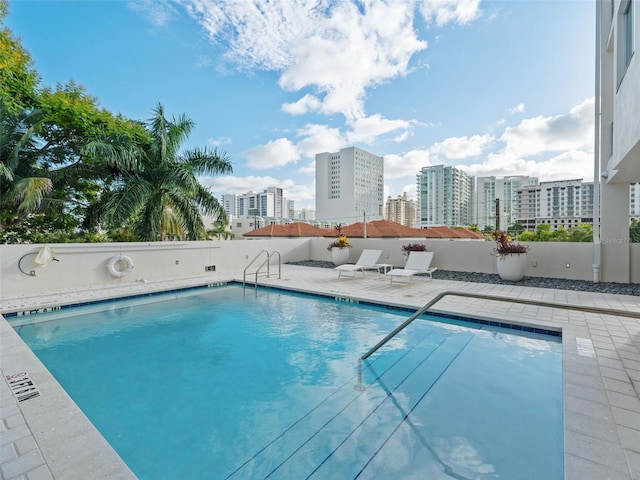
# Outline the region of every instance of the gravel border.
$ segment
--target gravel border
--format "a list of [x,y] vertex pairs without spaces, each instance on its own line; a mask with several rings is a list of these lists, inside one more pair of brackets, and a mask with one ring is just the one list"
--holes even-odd
[[[605,282],[595,283],[591,281],[581,280],[574,280],[538,277],[524,277],[520,282],[511,282],[502,280],[497,274],[491,274],[471,272],[463,272],[440,270],[435,270],[432,275],[434,279],[471,282],[474,283],[486,283],[522,286],[577,291],[596,292],[601,293],[640,296],[640,284],[629,284]],[[288,264],[312,267],[325,268],[334,268],[335,266],[332,262],[308,260],[308,261],[287,262]]]

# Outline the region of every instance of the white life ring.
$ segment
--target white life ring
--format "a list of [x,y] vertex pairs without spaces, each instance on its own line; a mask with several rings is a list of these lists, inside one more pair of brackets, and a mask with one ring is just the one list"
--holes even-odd
[[133,262],[131,258],[125,255],[117,255],[110,258],[106,266],[108,271],[111,276],[119,278],[123,277],[129,274],[133,270],[134,266]]

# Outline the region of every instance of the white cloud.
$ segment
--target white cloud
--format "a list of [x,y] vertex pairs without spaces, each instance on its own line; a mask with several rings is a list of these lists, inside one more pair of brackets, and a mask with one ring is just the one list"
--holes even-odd
[[509,109],[509,113],[513,114],[516,113],[524,113],[525,111],[525,107],[524,103],[519,103],[518,105],[514,107]]
[[459,165],[458,167],[475,176],[496,176],[525,175],[538,177],[540,181],[549,181],[581,178],[587,181],[591,181],[593,177],[593,153],[588,151],[572,150],[542,161],[529,160],[520,158],[515,158],[502,154],[491,154],[485,162],[468,165]]
[[[518,125],[504,128],[501,134],[494,135],[488,134],[447,138],[424,149],[411,151],[401,155],[385,154],[385,180],[398,180],[393,184],[399,188],[399,179],[416,176],[422,167],[439,164],[452,165],[451,160],[459,160],[457,167],[475,176],[491,176],[526,175],[539,177],[540,181],[580,178],[590,182],[593,175],[593,99],[588,99],[570,109],[568,113],[545,117],[540,116],[522,120]],[[392,192],[397,195],[402,192]]]
[[307,94],[296,102],[290,103],[286,103],[282,105],[282,110],[293,115],[299,115],[311,112],[320,110],[321,106],[321,103],[316,96]]
[[424,18],[430,23],[433,19],[438,26],[442,26],[449,23],[466,24],[470,23],[480,17],[481,13],[479,6],[481,0],[425,0],[419,3],[419,9]]
[[152,24],[157,27],[161,27],[169,23],[173,17],[177,15],[177,11],[170,2],[160,2],[153,0],[130,0],[127,4],[128,8],[134,11],[143,13]]
[[315,178],[315,160],[314,160],[305,166],[301,167],[295,172],[300,173],[307,175],[314,175]]
[[590,146],[593,142],[593,131],[594,99],[591,98],[572,108],[569,113],[549,117],[539,116],[524,120],[518,125],[514,127],[507,127],[499,140],[505,142],[505,153],[515,157],[528,157],[544,152],[548,152],[583,149]]
[[231,138],[225,137],[220,137],[222,138],[214,139],[208,139],[207,141],[211,146],[215,147],[219,147],[223,145],[231,144],[232,142]]
[[[280,72],[279,84],[283,89],[294,91],[311,88],[315,90],[314,95],[306,94],[298,101],[282,105],[283,110],[295,114],[317,111],[327,114],[341,113],[351,120],[364,116],[365,89],[407,74],[409,62],[413,55],[427,47],[427,43],[417,38],[413,25],[416,7],[413,1],[393,2],[374,0],[357,4],[345,1],[331,2],[320,0],[291,0],[284,2],[217,0],[181,0],[190,16],[197,19],[213,41],[226,47],[225,59],[243,69],[260,69]],[[459,18],[464,17],[465,8],[456,8]]]
[[396,179],[411,176],[415,177],[422,167],[429,166],[433,164],[428,150],[413,150],[402,155],[388,154],[384,156],[384,173],[385,179]]
[[483,151],[494,139],[491,135],[486,134],[484,135],[476,135],[469,137],[465,136],[461,137],[451,137],[446,139],[431,146],[429,150],[432,155],[437,158],[444,157],[448,159],[460,159],[479,156]]
[[260,170],[265,169],[281,167],[288,164],[297,162],[300,156],[296,147],[288,138],[281,138],[271,141],[264,145],[260,145],[241,152],[241,155],[247,158],[247,166]]
[[302,138],[297,145],[298,150],[302,156],[314,158],[317,153],[328,151],[337,151],[345,145],[345,141],[338,128],[331,128],[325,125],[313,124],[306,124],[303,128],[298,130],[297,135]]
[[307,184],[298,183],[287,186],[284,190],[284,196],[297,202],[295,208],[299,208],[302,206],[314,206],[315,202],[308,202],[311,200],[315,200],[315,177],[312,182]]
[[[449,164],[445,159],[460,159],[480,156],[486,147],[487,149],[495,139],[491,135],[475,135],[471,137],[451,137],[437,143],[426,149],[418,150],[413,150],[401,155],[390,154],[384,155],[385,163],[385,179],[396,179],[409,176],[415,176],[420,172],[421,168],[442,163]],[[468,170],[467,166],[462,168]]]
[[196,66],[200,68],[208,67],[209,66],[213,64],[213,58],[209,56],[203,55],[199,55],[196,60]]
[[390,120],[385,118],[378,114],[360,118],[348,123],[352,130],[346,133],[347,143],[373,143],[378,137],[388,135],[394,135],[392,140],[396,142],[400,142],[406,139],[413,133],[413,128],[416,122],[403,120]]

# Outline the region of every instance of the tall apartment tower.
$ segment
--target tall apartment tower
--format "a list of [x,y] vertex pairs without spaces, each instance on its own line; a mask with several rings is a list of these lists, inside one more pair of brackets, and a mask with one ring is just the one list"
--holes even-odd
[[522,223],[526,230],[534,231],[537,225],[545,223],[550,225],[553,231],[561,226],[568,230],[574,228],[579,223],[593,224],[594,198],[594,182],[584,182],[580,179],[542,182],[538,185],[523,187],[516,192],[516,208],[515,213],[516,219]]
[[276,187],[269,187],[263,191],[273,195],[273,203],[274,201],[273,210],[273,216],[279,218],[287,217],[285,200],[283,196],[283,189]]
[[418,225],[417,218],[417,213],[416,202],[412,199],[409,200],[405,191],[402,196],[399,196],[395,199],[388,197],[385,206],[384,218],[408,227],[415,227]]
[[283,192],[282,188],[274,187],[270,187],[259,193],[252,191],[240,195],[230,194],[226,194],[222,195],[222,205],[227,215],[235,217],[250,217],[255,216],[285,218],[292,212],[293,208],[283,196]]
[[[509,226],[513,225],[517,220],[516,211],[516,203],[517,197],[516,192],[524,187],[538,185],[538,177],[520,176],[510,176],[501,178],[493,176],[487,177],[478,177],[475,192],[475,202],[476,223],[481,230],[488,226],[502,230],[507,230]],[[500,210],[498,217],[496,214],[496,200],[498,200]],[[496,225],[496,219],[499,219],[499,225]]]
[[463,226],[475,223],[474,218],[473,200],[474,196],[474,177],[454,167],[439,165],[436,166],[423,167],[417,177],[417,188],[419,199],[419,227],[428,227],[441,225],[452,226]]
[[367,221],[383,219],[384,191],[384,173],[383,158],[356,147],[349,147],[333,153],[321,153],[316,155],[316,218],[321,221],[329,221],[338,223],[351,224],[363,220],[365,213]]

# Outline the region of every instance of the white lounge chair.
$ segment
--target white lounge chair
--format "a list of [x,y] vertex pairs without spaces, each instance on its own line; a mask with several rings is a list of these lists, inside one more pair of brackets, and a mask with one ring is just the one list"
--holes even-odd
[[360,271],[364,274],[364,270],[369,269],[378,269],[377,263],[382,253],[382,250],[364,249],[359,258],[355,264],[343,264],[333,268],[339,272],[339,279],[343,273],[352,272],[353,274],[353,278],[355,278],[357,272]]
[[410,251],[409,255],[404,269],[393,269],[385,274],[390,277],[390,285],[392,285],[394,278],[409,278],[409,284],[411,287],[413,276],[420,273],[428,275],[432,280],[432,272],[438,269],[435,267],[430,267],[434,252],[414,251]]

